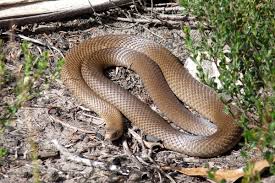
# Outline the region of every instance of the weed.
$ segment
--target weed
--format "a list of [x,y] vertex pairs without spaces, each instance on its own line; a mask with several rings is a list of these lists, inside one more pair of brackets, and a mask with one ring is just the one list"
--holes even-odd
[[[212,87],[217,91],[230,97],[231,101],[239,108],[242,113],[239,122],[240,126],[244,129],[243,135],[246,147],[250,149],[259,149],[265,157],[271,164],[274,158],[275,140],[275,99],[274,95],[275,83],[275,44],[274,40],[275,34],[275,18],[274,20],[275,5],[274,1],[270,0],[264,1],[244,0],[228,1],[217,1],[213,0],[209,1],[199,0],[181,0],[182,5],[187,8],[189,12],[197,17],[199,21],[199,28],[201,35],[201,42],[195,45],[190,35],[190,28],[186,27],[184,29],[186,37],[186,45],[192,55],[193,60],[198,63],[199,78],[206,84]],[[214,79],[209,77],[203,70],[201,63],[205,60],[209,60],[214,62],[218,67],[220,74],[219,79],[221,83],[221,87],[218,86]],[[253,172],[250,172],[252,165],[248,162],[246,170],[247,173],[242,182],[258,181],[257,174],[253,176]],[[274,174],[274,165],[271,165],[270,172]],[[242,152],[243,156],[249,158],[247,152]]]
[[[28,101],[40,95],[41,91],[47,88],[51,82],[57,78],[61,69],[63,63],[62,59],[58,60],[55,70],[51,71],[49,65],[49,54],[46,50],[36,57],[31,51],[31,44],[27,42],[23,42],[21,45],[21,49],[23,57],[23,61],[22,68],[17,76],[13,76],[5,66],[4,54],[0,50],[0,92],[12,96],[13,100],[5,101],[1,101],[0,106],[0,126],[2,133],[11,120],[15,119],[17,111]],[[30,136],[29,141],[31,148],[31,156],[33,167],[33,174],[34,182],[40,182],[40,174],[38,156],[38,145]],[[6,156],[8,151],[5,147],[0,147],[0,157]],[[7,89],[9,83],[14,82],[9,80],[11,78],[16,78],[15,83],[11,89]],[[2,42],[0,42],[0,48],[2,48]]]
[[[48,87],[49,83],[58,77],[63,63],[63,59],[58,60],[56,69],[50,73],[49,68],[49,53],[46,51],[42,52],[38,57],[31,53],[30,48],[30,44],[26,42],[21,43],[21,48],[24,59],[23,66],[21,71],[18,76],[13,77],[17,78],[15,86],[10,92],[10,94],[16,96],[12,102],[8,103],[0,104],[5,109],[3,113],[0,117],[1,126],[4,127],[7,123],[7,122],[13,118],[20,107],[27,101],[35,97],[39,96],[42,90]],[[9,74],[5,67],[5,63],[0,54],[0,66],[1,90],[4,90],[5,86],[4,86],[8,81],[7,76]],[[43,85],[41,85],[41,78],[43,78]]]

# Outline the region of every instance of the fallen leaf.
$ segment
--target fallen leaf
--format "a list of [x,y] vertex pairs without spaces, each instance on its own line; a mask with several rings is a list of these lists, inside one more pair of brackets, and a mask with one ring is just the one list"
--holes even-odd
[[[224,179],[227,182],[234,182],[240,178],[244,176],[244,167],[240,168],[231,170],[224,169],[220,169],[215,172],[214,173],[214,178],[216,182],[219,182]],[[164,169],[166,170],[171,169],[169,170],[174,170],[186,175],[193,176],[200,176],[207,177],[210,170],[209,168],[198,167],[196,168],[179,168],[165,167]],[[254,167],[252,171],[253,173],[260,172],[264,169],[270,166],[270,164],[265,160],[262,160],[255,162]]]

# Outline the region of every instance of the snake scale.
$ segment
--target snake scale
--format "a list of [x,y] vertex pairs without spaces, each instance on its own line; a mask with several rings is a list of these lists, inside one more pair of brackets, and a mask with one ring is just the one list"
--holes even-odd
[[[191,156],[206,157],[211,157],[223,154],[237,144],[241,136],[241,128],[235,123],[235,119],[230,115],[225,114],[224,109],[224,105],[213,90],[194,79],[174,55],[164,47],[152,41],[131,35],[108,35],[93,38],[86,40],[70,50],[65,57],[65,63],[61,72],[61,77],[64,83],[78,100],[79,100],[102,117],[106,123],[106,131],[105,138],[113,140],[119,138],[123,132],[123,115],[144,132],[161,140],[165,148],[186,154]],[[147,105],[125,90],[108,79],[104,74],[104,69],[116,66],[122,66],[130,69],[136,72],[141,78],[147,91],[160,110],[168,119],[188,133],[179,130],[173,127],[155,112]],[[180,100],[189,106],[206,118],[195,115],[185,108]],[[208,122],[205,118],[213,122],[213,123]]]

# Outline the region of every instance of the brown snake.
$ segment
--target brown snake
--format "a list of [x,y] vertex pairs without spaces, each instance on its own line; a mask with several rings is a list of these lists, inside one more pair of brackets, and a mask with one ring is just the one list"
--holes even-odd
[[[161,140],[166,148],[193,156],[206,157],[211,157],[219,155],[227,151],[235,145],[239,140],[241,136],[241,129],[234,123],[235,119],[230,115],[225,114],[224,109],[224,105],[220,100],[218,96],[213,90],[197,81],[193,78],[173,54],[163,47],[156,43],[135,36],[125,35],[110,35],[93,38],[85,41],[68,52],[65,58],[65,62],[61,74],[62,79],[65,84],[76,97],[103,118],[106,123],[106,133],[105,137],[112,140],[121,137],[123,130],[123,115],[127,117],[133,123],[147,134],[151,135]],[[145,88],[157,106],[168,118],[181,128],[190,133],[184,133],[173,127],[155,112],[147,105],[139,100],[128,92],[112,82],[104,74],[104,69],[114,66],[121,66],[126,67],[138,73],[143,81]],[[178,99],[190,106],[199,113],[213,122],[212,124],[203,118],[194,115],[184,107]]]

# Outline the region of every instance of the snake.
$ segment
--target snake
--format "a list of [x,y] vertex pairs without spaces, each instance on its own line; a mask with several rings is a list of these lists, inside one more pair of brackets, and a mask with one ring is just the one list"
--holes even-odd
[[[163,46],[151,40],[134,35],[105,35],[87,39],[70,49],[65,56],[65,62],[61,70],[61,78],[64,84],[77,100],[99,115],[105,122],[105,138],[112,140],[120,138],[124,131],[124,121],[126,117],[129,120],[145,134],[156,138],[163,144],[164,148],[191,156],[206,158],[222,155],[234,147],[240,140],[242,131],[240,126],[236,123],[236,114],[235,116],[225,112],[225,105],[218,93],[211,88],[194,79],[178,58]],[[138,74],[142,81],[146,90],[156,106],[166,118],[166,119],[135,96],[112,81],[105,74],[106,69],[115,67],[123,67],[132,70]]]

